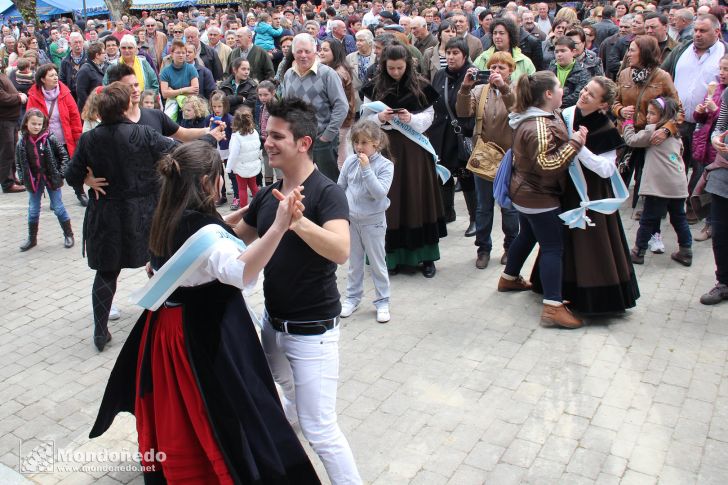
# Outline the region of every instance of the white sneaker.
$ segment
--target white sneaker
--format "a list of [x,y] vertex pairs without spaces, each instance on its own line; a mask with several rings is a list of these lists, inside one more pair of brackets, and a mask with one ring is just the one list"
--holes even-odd
[[388,306],[382,306],[384,307],[377,308],[377,316],[376,318],[378,323],[386,323],[391,320],[390,319],[390,315],[389,308]]
[[114,321],[120,319],[120,313],[119,309],[112,304],[109,315],[108,320]]
[[665,252],[665,248],[664,244],[662,240],[661,233],[654,233],[648,243],[648,247],[650,251],[656,254],[662,254]]
[[353,303],[349,300],[345,300],[342,305],[342,308],[340,316],[343,318],[346,318],[350,316],[358,309],[359,305],[359,303]]

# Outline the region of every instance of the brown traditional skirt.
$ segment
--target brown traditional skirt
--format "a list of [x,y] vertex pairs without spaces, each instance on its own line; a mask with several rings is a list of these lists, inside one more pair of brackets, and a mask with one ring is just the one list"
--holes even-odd
[[387,224],[386,245],[387,252],[391,253],[401,249],[408,250],[416,250],[426,246],[438,244],[440,238],[447,236],[442,198],[432,156],[422,148],[397,131],[391,130],[387,132],[389,136],[389,147],[387,155],[394,163],[393,181],[389,193],[390,205],[386,213]]

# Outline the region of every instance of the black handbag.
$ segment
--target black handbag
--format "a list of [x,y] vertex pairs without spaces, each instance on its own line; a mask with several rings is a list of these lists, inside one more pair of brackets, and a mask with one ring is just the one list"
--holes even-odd
[[448,96],[449,88],[449,81],[446,75],[445,83],[444,102],[449,116],[451,120],[450,124],[458,140],[458,159],[467,162],[472,155],[473,147],[472,139],[464,135],[456,117],[450,108]]

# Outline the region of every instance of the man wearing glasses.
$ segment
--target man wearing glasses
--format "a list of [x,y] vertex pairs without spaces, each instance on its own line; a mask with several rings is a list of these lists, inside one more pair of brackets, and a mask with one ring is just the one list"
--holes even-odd
[[150,54],[155,61],[157,66],[161,66],[163,56],[167,43],[167,37],[164,33],[157,30],[157,21],[153,18],[149,17],[144,20],[144,25],[147,41],[149,48]]

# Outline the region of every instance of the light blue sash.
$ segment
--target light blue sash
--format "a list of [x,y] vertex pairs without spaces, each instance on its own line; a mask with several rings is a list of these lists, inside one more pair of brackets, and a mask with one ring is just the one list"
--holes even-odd
[[198,270],[208,259],[218,241],[225,239],[231,240],[243,251],[246,247],[245,243],[228,232],[220,226],[215,224],[210,224],[201,228],[184,243],[175,253],[154,275],[143,288],[133,292],[130,297],[131,302],[151,311],[157,310],[188,276]]
[[[562,213],[558,216],[572,229],[577,228],[584,229],[588,226],[594,226],[594,224],[586,214],[587,209],[606,214],[613,214],[628,199],[629,193],[618,171],[614,171],[610,178],[613,192],[616,197],[591,201],[588,196],[587,186],[582,167],[577,155],[569,165],[569,173],[572,181],[581,199],[580,207]],[[570,107],[561,112],[570,136],[573,130],[573,118],[575,111],[575,107]]]
[[[398,117],[393,117],[389,123],[396,129],[409,139],[423,148],[433,156],[436,171],[443,184],[451,178],[451,173],[447,168],[439,164],[439,158],[434,148],[426,136],[418,132],[410,125],[401,121]],[[390,108],[381,101],[377,101],[364,104],[361,107],[361,111],[368,110],[378,113],[385,111]]]

